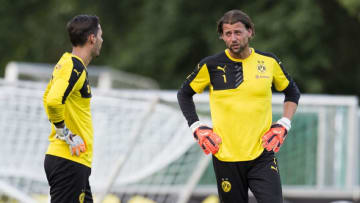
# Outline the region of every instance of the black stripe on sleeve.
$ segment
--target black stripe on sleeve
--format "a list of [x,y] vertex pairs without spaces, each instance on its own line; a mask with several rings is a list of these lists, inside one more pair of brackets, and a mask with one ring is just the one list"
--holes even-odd
[[288,80],[289,81],[289,85],[282,91],[285,95],[285,99],[284,102],[289,101],[291,101],[297,104],[300,98],[300,92],[295,82],[294,81],[285,70],[280,60],[274,55],[273,54],[273,58],[276,60],[280,67],[283,73]]
[[284,102],[289,101],[291,101],[297,104],[298,104],[298,102],[300,98],[300,92],[296,84],[293,80],[291,80],[287,88],[284,89],[283,92],[285,94],[285,98]]
[[72,58],[73,63],[73,67],[68,83],[69,81],[69,84],[65,91],[62,101],[62,104],[65,104],[65,102],[70,93],[78,80],[80,77],[82,73],[85,68],[81,62],[77,58],[73,57]]
[[180,108],[183,114],[187,121],[189,126],[195,122],[199,120],[198,116],[196,112],[196,108],[193,99],[193,95],[197,93],[191,88],[190,84],[194,79],[199,72],[201,68],[204,64],[206,60],[202,60],[197,66],[193,72],[187,77],[185,81],[182,85],[180,89],[178,90],[177,97]]
[[289,85],[282,91],[285,95],[285,99],[284,102],[289,101],[291,101],[297,104],[300,98],[300,92],[295,82],[294,81],[285,70],[282,64],[277,60],[280,66],[282,71],[287,79],[288,79],[289,83]]
[[56,127],[60,127],[64,126],[64,120],[62,120],[62,121],[54,123],[54,124]]
[[177,96],[178,102],[181,110],[188,123],[189,126],[195,122],[199,120],[198,115],[197,116],[195,105],[193,100],[193,96],[196,92],[188,85],[190,84],[185,82],[182,86],[178,91]]
[[82,87],[80,90],[80,93],[83,98],[91,98],[92,96],[91,92],[90,85],[88,77],[88,73],[85,69],[86,73],[86,78]]

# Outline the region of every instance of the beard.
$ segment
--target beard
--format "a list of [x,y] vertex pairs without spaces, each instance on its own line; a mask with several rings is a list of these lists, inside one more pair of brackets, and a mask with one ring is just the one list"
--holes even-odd
[[[240,54],[248,47],[249,43],[248,44],[249,40],[250,39],[245,39],[242,44],[241,42],[234,44],[236,45],[232,44],[230,44],[229,43],[228,48],[233,54],[238,55]],[[237,48],[234,47],[237,46]]]
[[244,51],[247,46],[247,44],[245,45],[239,45],[238,48],[234,48],[234,47],[230,45],[228,48],[229,48],[229,50],[235,54],[237,54],[237,55]]
[[94,57],[98,57],[100,54],[101,46],[96,46],[98,47],[94,47],[94,49],[92,51],[92,56]]

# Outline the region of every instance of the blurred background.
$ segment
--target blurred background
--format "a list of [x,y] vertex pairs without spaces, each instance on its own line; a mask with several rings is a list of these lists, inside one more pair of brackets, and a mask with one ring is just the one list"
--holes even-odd
[[17,61],[55,63],[65,50],[70,52],[71,48],[65,28],[67,21],[77,14],[92,14],[100,17],[103,30],[103,37],[104,41],[101,56],[91,63],[98,65],[107,65],[117,69],[150,77],[159,82],[161,89],[171,89],[178,88],[187,74],[191,72],[197,63],[204,57],[218,52],[224,49],[224,43],[218,39],[216,32],[216,22],[225,12],[231,9],[241,9],[248,13],[255,24],[256,35],[251,45],[260,50],[273,53],[281,59],[286,69],[293,77],[303,93],[315,93],[360,95],[360,65],[357,48],[360,44],[360,0],[301,0],[227,1],[221,2],[213,0],[186,1],[180,0],[163,1],[127,0],[123,1],[109,0],[101,3],[97,1],[81,0],[43,1],[39,0],[15,1],[0,0],[1,4],[0,11],[0,43],[0,75],[4,75],[4,68],[9,61]]
[[[0,0],[0,79],[0,101],[0,202],[47,202],[47,183],[43,174],[42,163],[50,127],[42,108],[41,97],[51,73],[52,67],[65,51],[72,51],[66,30],[66,24],[74,15],[87,14],[100,16],[104,42],[100,57],[93,60],[89,72],[94,90],[93,113],[96,146],[92,179],[94,194],[105,202],[217,202],[215,181],[210,162],[196,147],[177,105],[176,91],[202,58],[223,51],[225,47],[216,32],[216,21],[228,10],[241,9],[251,17],[255,25],[256,34],[250,46],[262,51],[274,53],[282,62],[287,71],[295,80],[303,94],[287,143],[278,155],[284,188],[284,198],[288,203],[311,202],[360,202],[359,177],[359,122],[358,99],[360,95],[360,64],[358,47],[360,43],[360,0],[290,0],[218,1],[210,0],[186,1],[182,0],[160,1],[132,0],[117,1],[113,0],[101,1],[82,0],[42,1],[38,0],[16,1]],[[210,122],[206,93],[195,98],[200,116]],[[273,95],[274,120],[281,116],[282,95]]]

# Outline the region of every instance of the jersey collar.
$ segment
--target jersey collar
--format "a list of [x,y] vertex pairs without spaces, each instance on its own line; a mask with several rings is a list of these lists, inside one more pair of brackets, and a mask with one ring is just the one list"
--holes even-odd
[[71,57],[75,57],[77,59],[82,63],[85,68],[87,68],[85,64],[81,58],[71,53],[67,52],[65,53],[71,56]]
[[241,62],[251,57],[254,53],[255,52],[253,48],[250,48],[251,52],[249,56],[248,57],[244,59],[240,59],[234,58],[230,55],[230,53],[229,49],[226,49],[225,52],[226,56],[231,60],[237,62]]

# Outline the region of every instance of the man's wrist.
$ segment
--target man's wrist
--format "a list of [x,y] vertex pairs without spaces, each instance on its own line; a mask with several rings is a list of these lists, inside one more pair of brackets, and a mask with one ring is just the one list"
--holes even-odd
[[290,119],[287,118],[287,117],[283,117],[276,122],[277,123],[285,127],[288,132],[289,132],[289,131],[291,128],[291,123]]
[[54,123],[54,126],[57,128],[64,128],[65,126],[64,120],[59,122]]
[[68,128],[64,125],[63,127],[59,128],[55,126],[56,136],[58,139],[64,140],[66,139],[66,135],[67,137],[70,133]]
[[191,129],[193,133],[195,132],[197,128],[201,126],[203,124],[199,121],[198,121],[194,122],[194,123],[190,125],[190,129]]

